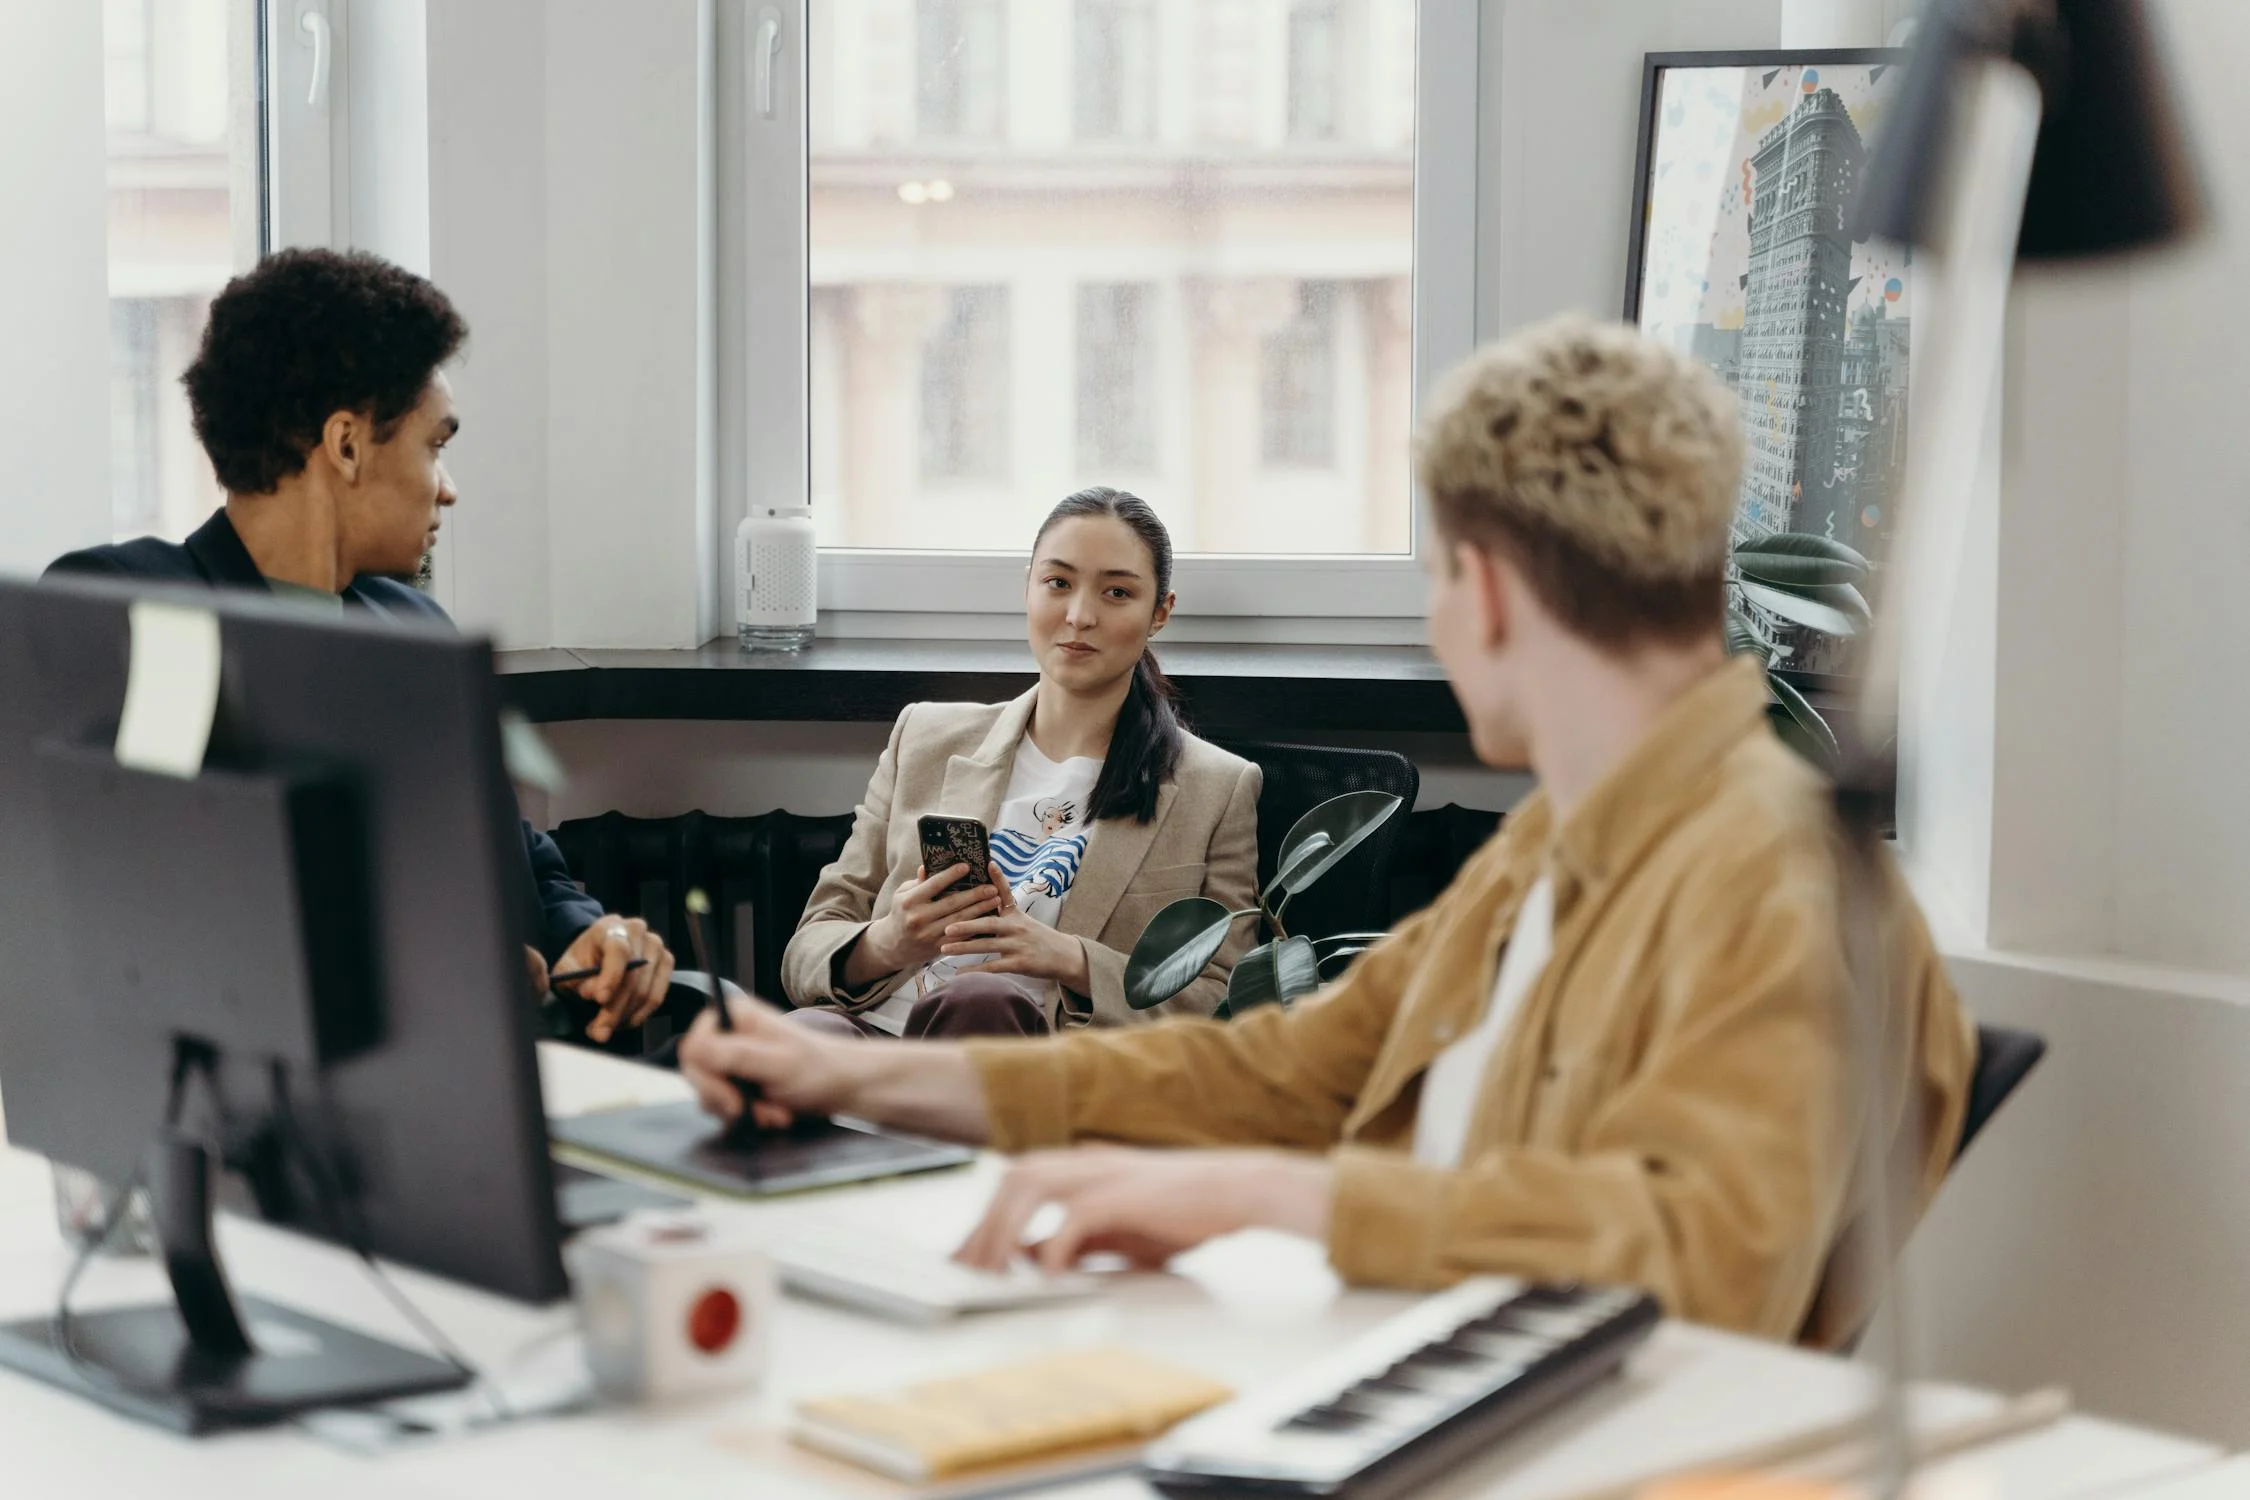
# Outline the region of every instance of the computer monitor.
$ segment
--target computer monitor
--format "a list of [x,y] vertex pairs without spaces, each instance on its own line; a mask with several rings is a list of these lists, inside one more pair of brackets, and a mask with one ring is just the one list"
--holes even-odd
[[[461,1368],[273,1305],[233,1297],[211,1246],[207,1187],[216,1164],[247,1208],[273,1222],[527,1302],[566,1294],[525,959],[530,882],[501,753],[490,645],[431,626],[325,618],[273,598],[78,582],[0,583],[0,1087],[12,1142],[117,1183],[139,1181],[150,1190],[175,1304],[74,1315],[60,1345],[54,1319],[0,1329],[0,1362],[187,1431],[276,1420],[308,1408],[441,1389],[464,1380]],[[134,599],[158,599],[216,615],[223,664],[217,721],[200,773],[185,777],[120,766],[113,752],[133,661]]]

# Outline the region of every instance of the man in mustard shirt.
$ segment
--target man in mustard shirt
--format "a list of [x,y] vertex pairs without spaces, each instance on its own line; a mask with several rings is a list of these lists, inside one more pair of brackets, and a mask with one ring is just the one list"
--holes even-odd
[[1628,329],[1567,318],[1479,352],[1439,391],[1416,448],[1435,519],[1428,630],[1485,763],[1532,768],[1540,784],[1442,895],[1315,998],[1227,1023],[1187,1018],[1129,1030],[964,1046],[836,1044],[745,1002],[732,1035],[702,1019],[681,1052],[707,1107],[730,1118],[743,1108],[730,1076],[759,1084],[758,1120],[778,1125],[797,1112],[844,1113],[1022,1154],[961,1254],[973,1264],[1004,1263],[1042,1205],[1061,1205],[1060,1227],[1035,1253],[1051,1268],[1103,1249],[1152,1262],[1231,1230],[1267,1225],[1320,1239],[1347,1280],[1424,1288],[1487,1272],[1644,1285],[1676,1315],[1773,1337],[1833,1343],[1858,1322],[1851,1278],[1827,1274],[1862,1198],[1857,1129],[1873,1128],[1916,1213],[1949,1165],[1974,1060],[1974,1036],[1904,886],[1884,868],[1880,920],[1887,987],[1878,1107],[1848,1112],[1836,830],[1826,784],[1770,732],[1760,666],[1724,654],[1725,567],[1743,452],[1733,400],[1710,371]]

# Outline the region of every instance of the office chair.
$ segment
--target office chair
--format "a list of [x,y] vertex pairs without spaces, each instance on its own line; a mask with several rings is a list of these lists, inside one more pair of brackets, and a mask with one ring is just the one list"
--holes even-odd
[[1957,1163],[1973,1140],[2042,1059],[2047,1047],[2046,1041],[2035,1033],[1981,1024],[1977,1026],[1977,1054],[1960,1137],[1953,1160]]
[[1298,820],[1318,804],[1345,793],[1372,790],[1399,795],[1404,805],[1346,861],[1289,906],[1286,922],[1290,933],[1316,937],[1345,932],[1387,930],[1391,922],[1393,866],[1419,791],[1419,771],[1405,755],[1381,750],[1252,742],[1223,744],[1223,748],[1260,766],[1264,777],[1258,806],[1259,880],[1261,892],[1275,871],[1282,842]]

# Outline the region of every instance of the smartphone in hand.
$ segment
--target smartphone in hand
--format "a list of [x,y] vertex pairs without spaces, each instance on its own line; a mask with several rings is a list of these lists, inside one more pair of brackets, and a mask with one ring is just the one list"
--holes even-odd
[[966,864],[969,872],[947,889],[949,893],[966,891],[989,881],[989,840],[987,828],[978,819],[926,814],[917,821],[923,868],[931,877],[957,865]]

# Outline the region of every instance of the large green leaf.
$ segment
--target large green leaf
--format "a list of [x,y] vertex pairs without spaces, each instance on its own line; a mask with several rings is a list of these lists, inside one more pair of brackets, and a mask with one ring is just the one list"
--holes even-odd
[[1318,959],[1311,941],[1299,935],[1263,944],[1243,956],[1231,973],[1225,1005],[1229,1016],[1238,1016],[1261,1005],[1287,1002],[1317,989],[1321,982]]
[[1326,831],[1316,831],[1313,835],[1289,851],[1281,863],[1268,887],[1269,897],[1287,890],[1293,878],[1313,860],[1334,846],[1334,840]]
[[1762,660],[1770,660],[1770,653],[1764,643],[1736,611],[1730,610],[1726,619],[1725,629],[1726,649],[1729,654],[1749,654],[1758,656]]
[[1871,569],[1867,559],[1851,547],[1823,536],[1804,533],[1779,533],[1741,543],[1733,552],[1733,561],[1744,576],[1780,586],[1855,585],[1867,579]]
[[1172,998],[1196,979],[1223,945],[1235,918],[1220,902],[1199,896],[1171,903],[1154,917],[1135,944],[1126,968],[1125,989],[1129,1004],[1136,1009],[1149,1009]]
[[1320,971],[1324,980],[1341,971],[1341,968],[1331,968],[1332,965],[1344,965],[1370,950],[1368,946],[1348,946],[1333,950],[1321,956],[1319,960]]
[[1780,738],[1808,760],[1825,771],[1834,772],[1839,760],[1839,748],[1833,733],[1823,717],[1801,692],[1782,678],[1769,676],[1768,685],[1773,700],[1768,707],[1768,716]]
[[1745,579],[1739,583],[1745,597],[1784,619],[1839,638],[1855,636],[1870,623],[1871,615],[1867,602],[1856,587],[1847,584],[1807,586],[1785,589]]
[[[1268,899],[1285,892],[1298,893],[1308,889],[1375,832],[1402,804],[1395,794],[1361,790],[1332,798],[1309,810],[1293,827],[1283,843],[1275,877],[1269,888]],[[1301,851],[1325,838],[1327,846],[1308,856]]]

